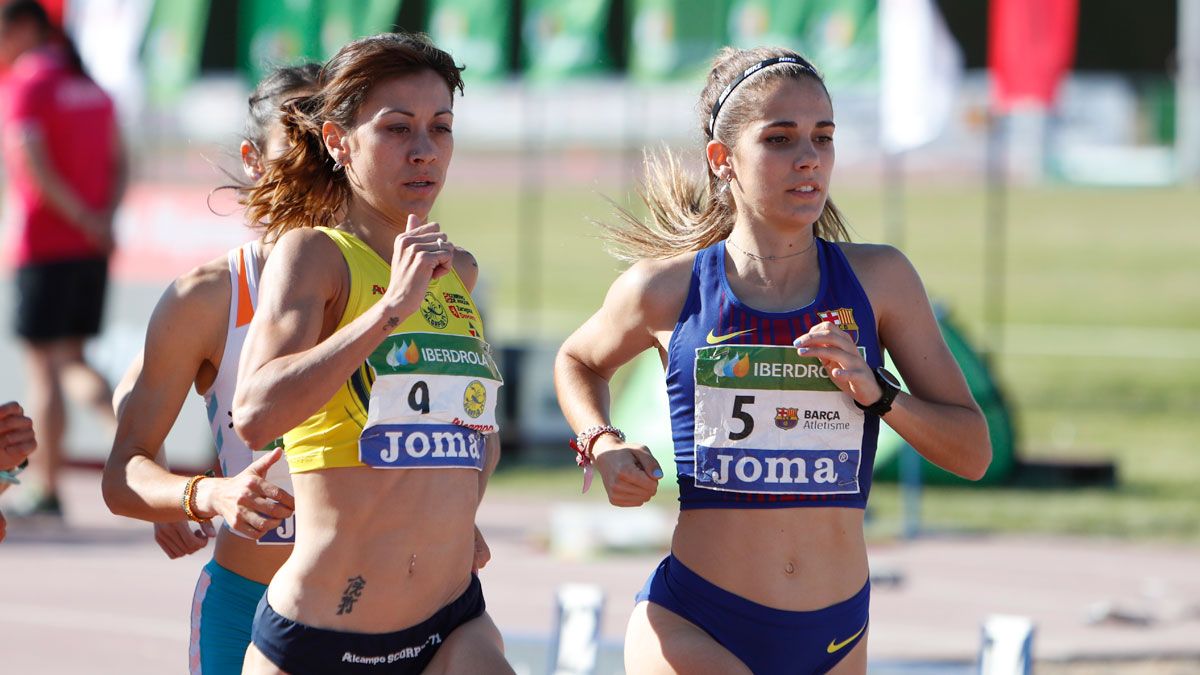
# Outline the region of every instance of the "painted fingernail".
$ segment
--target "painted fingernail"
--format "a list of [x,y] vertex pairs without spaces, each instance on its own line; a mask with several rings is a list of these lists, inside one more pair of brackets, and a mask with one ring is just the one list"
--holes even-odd
[[663,473],[661,469],[656,469],[651,472],[651,475],[655,478],[662,478],[664,474]]
[[798,347],[796,351],[800,354],[804,354],[808,353],[811,349],[804,347]]

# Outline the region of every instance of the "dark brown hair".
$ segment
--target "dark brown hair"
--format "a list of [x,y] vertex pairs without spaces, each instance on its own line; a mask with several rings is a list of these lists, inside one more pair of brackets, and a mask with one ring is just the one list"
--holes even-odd
[[[625,209],[618,209],[619,223],[601,223],[612,254],[623,260],[662,259],[704,248],[728,237],[736,220],[736,208],[729,191],[720,189],[721,183],[704,158],[704,181],[697,181],[670,151],[656,155],[648,152],[644,161],[646,174],[640,194],[649,211],[649,221],[644,221]],[[781,48],[738,49],[725,47],[715,57],[697,106],[702,141],[718,140],[730,147],[761,107],[763,99],[781,80],[806,78],[817,81],[824,89],[824,82],[814,67],[794,51]],[[844,220],[831,199],[827,199],[822,213],[814,226],[814,235],[830,240],[850,240]],[[766,60],[780,57],[795,59],[799,63],[778,63],[762,69],[741,83],[723,103],[713,129],[709,125],[714,105],[724,90],[748,69]]]
[[336,170],[322,139],[321,126],[326,121],[331,121],[348,130],[353,128],[360,107],[373,87],[382,81],[423,71],[433,71],[444,80],[453,97],[454,90],[463,91],[462,70],[447,53],[439,49],[424,34],[386,33],[356,40],[343,47],[319,71],[316,94],[289,100],[283,105],[281,120],[288,139],[288,148],[282,156],[266,164],[264,177],[248,190],[243,201],[249,221],[265,223],[265,241],[273,241],[288,230],[306,226],[332,225],[350,197],[350,187],[344,172]]

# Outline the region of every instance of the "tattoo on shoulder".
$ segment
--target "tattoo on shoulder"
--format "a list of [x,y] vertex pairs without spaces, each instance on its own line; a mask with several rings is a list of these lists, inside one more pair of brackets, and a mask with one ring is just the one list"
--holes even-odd
[[348,585],[342,597],[336,613],[338,615],[348,614],[352,612],[353,606],[361,597],[365,586],[365,580],[360,576],[356,576],[348,579]]
[[385,326],[385,330],[390,333],[393,330],[400,324],[399,318],[393,316],[386,321]]

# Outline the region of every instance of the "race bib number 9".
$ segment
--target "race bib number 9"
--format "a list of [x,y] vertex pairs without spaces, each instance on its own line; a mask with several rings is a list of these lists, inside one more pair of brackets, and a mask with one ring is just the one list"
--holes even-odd
[[858,477],[865,415],[835,386],[817,358],[799,356],[793,347],[726,345],[697,349],[695,363],[695,483],[697,487],[735,492],[814,495],[859,493]]
[[482,468],[484,461],[483,435],[498,431],[495,413],[498,389],[503,383],[486,342],[473,336],[425,333],[404,333],[388,337],[368,360],[377,374],[371,390],[367,422],[359,441],[360,462],[380,468]]
[[[295,518],[294,514],[280,523],[277,527],[267,532],[257,540],[259,544],[295,544]],[[266,477],[268,481],[286,491],[290,494],[294,493],[287,461],[282,459],[269,467]],[[273,443],[266,448],[252,453],[252,461],[256,461],[273,450],[277,445]]]

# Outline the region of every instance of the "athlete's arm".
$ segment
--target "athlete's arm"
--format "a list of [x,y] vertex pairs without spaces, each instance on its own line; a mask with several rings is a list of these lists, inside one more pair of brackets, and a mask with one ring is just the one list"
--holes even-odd
[[[102,480],[102,491],[106,504],[114,514],[156,522],[176,522],[183,514],[181,500],[188,478],[170,473],[158,460],[164,439],[177,418],[183,402],[205,362],[212,364],[213,354],[224,342],[229,290],[223,266],[216,270],[202,268],[175,281],[160,300],[151,318],[141,364],[135,363],[122,381],[133,384],[119,387],[114,400],[118,415],[118,427]],[[292,514],[292,496],[263,479],[267,466],[262,458],[236,477],[203,479],[197,483],[193,504],[197,516],[206,519],[220,514],[230,527],[256,538]]]
[[275,246],[261,280],[259,302],[243,351],[233,409],[235,429],[250,447],[261,447],[301,422],[327,402],[391,331],[418,308],[430,281],[448,272],[455,249],[438,247],[437,240],[444,238],[435,222],[423,226],[413,215],[404,233],[396,237],[388,289],[376,304],[345,326],[333,333],[349,288],[349,273],[340,251],[325,233],[305,228],[286,232]]
[[218,330],[225,322],[220,286],[215,280],[215,273],[203,274],[198,271],[176,280],[161,297],[151,317],[141,358],[133,363],[114,392],[114,403],[118,424],[113,446],[102,476],[102,492],[107,505],[114,514],[157,522],[177,521],[182,514],[180,501],[187,479],[170,473],[156,461],[165,438],[202,366],[209,357]]
[[[570,425],[577,433],[592,426],[609,424],[610,392],[609,383],[616,370],[646,349],[662,346],[655,335],[671,331],[687,291],[690,267],[675,261],[640,261],[624,273],[613,283],[600,309],[569,337],[560,349],[555,362],[555,384],[560,406]],[[611,503],[618,506],[638,506],[653,497],[662,476],[661,468],[646,447],[632,442],[620,442],[614,435],[599,436],[592,447],[596,469],[600,473]]]
[[115,117],[110,131],[111,137],[111,146],[113,150],[113,162],[112,167],[113,183],[106,212],[110,229],[117,209],[127,190],[129,179],[129,166],[128,155],[124,145],[118,122]]
[[[452,265],[468,293],[473,293],[479,276],[479,266],[474,256],[466,249],[456,248]],[[501,449],[498,433],[485,435],[485,464],[479,475],[479,499],[482,500],[487,484],[499,461]],[[476,572],[484,567],[490,560],[491,555],[490,550],[482,533],[476,524],[473,570]]]
[[[968,479],[977,480],[983,476],[991,461],[992,451],[985,418],[972,396],[961,370],[943,339],[919,275],[905,256],[893,247],[864,247],[866,254],[862,276],[878,321],[880,341],[890,354],[911,394],[900,393],[883,419],[924,457],[941,468]],[[870,371],[856,374],[866,391],[859,401],[866,406],[879,399],[880,391]]]
[[[466,249],[456,247],[452,265],[468,293],[473,293],[479,276],[479,266],[474,256]],[[494,471],[500,458],[501,450],[498,434],[493,433],[485,436],[485,465],[480,473],[479,488],[479,497],[482,501],[488,480]],[[477,535],[478,539],[482,535]]]
[[[171,522],[156,522],[152,524],[155,541],[170,559],[175,559],[204,549],[209,538],[215,537],[215,530],[210,523],[201,523],[197,530],[193,530],[190,523],[183,515],[181,510],[181,519]],[[117,418],[121,418],[127,405],[129,396],[142,370],[144,354],[139,352],[114,390],[113,397],[114,412]],[[166,456],[165,447],[160,447],[153,457],[156,464],[169,472],[169,466]]]

